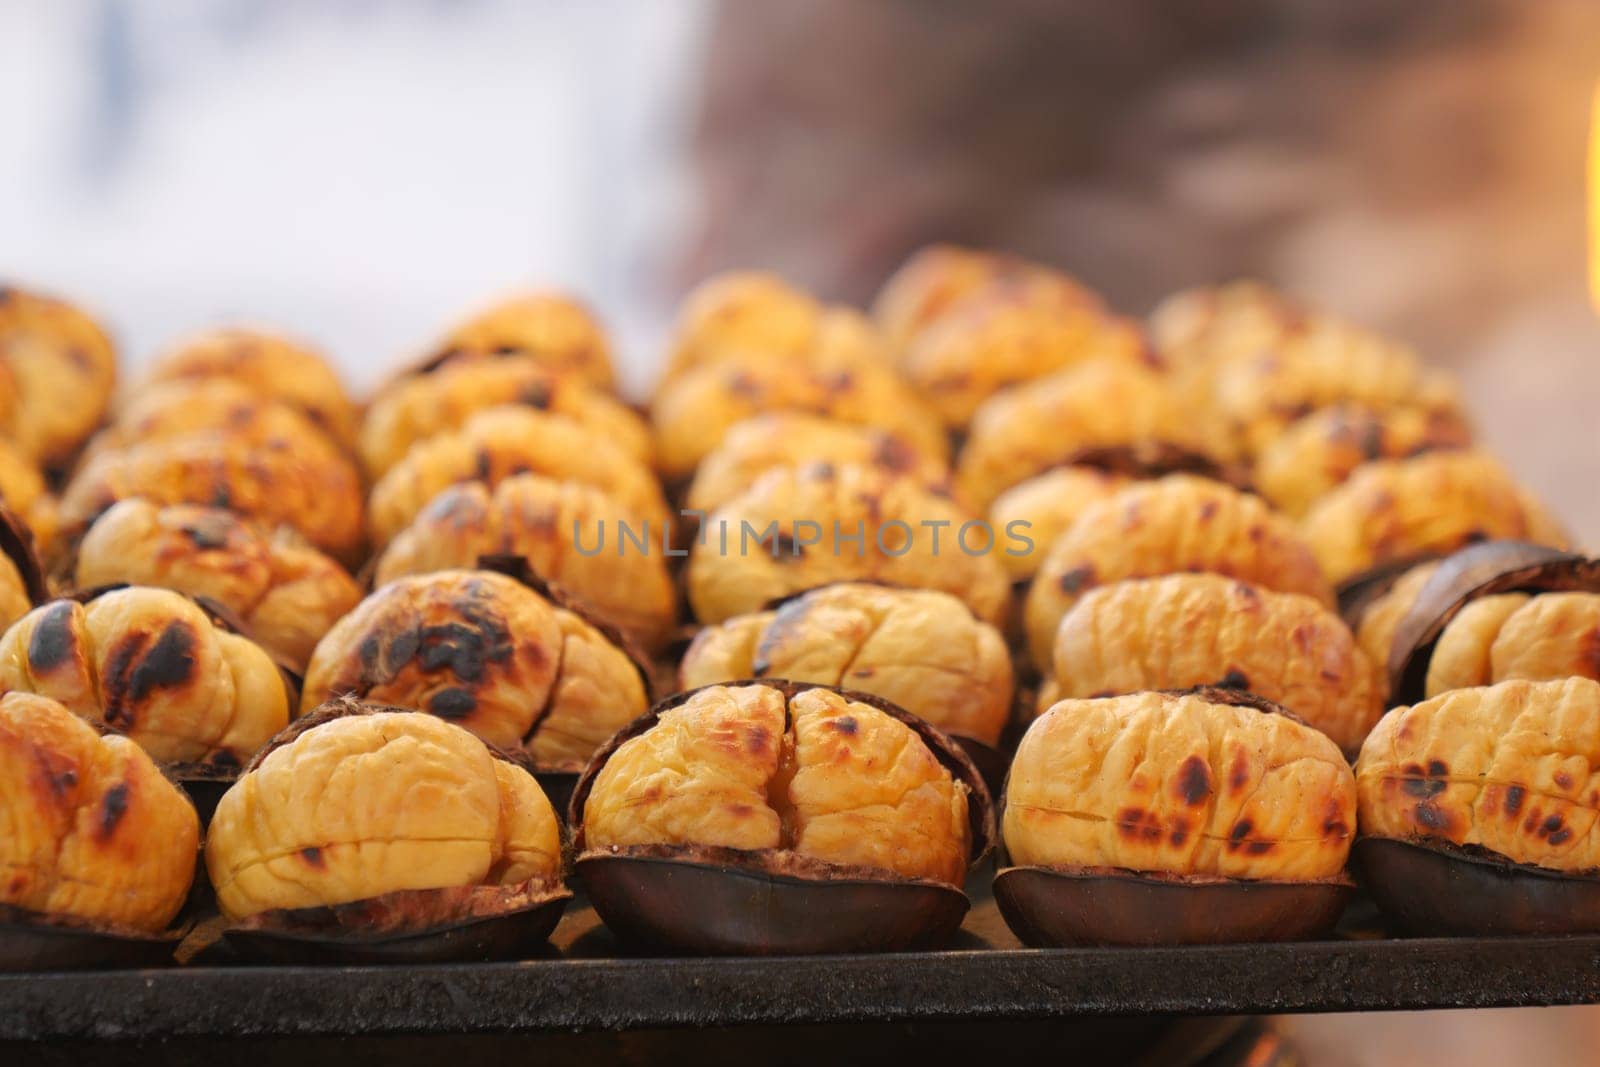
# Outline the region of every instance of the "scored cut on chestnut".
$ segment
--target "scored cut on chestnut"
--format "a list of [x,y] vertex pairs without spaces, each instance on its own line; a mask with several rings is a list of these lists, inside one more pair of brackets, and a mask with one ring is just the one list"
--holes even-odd
[[[1441,560],[1395,628],[1387,664],[1392,704],[1413,704],[1446,689],[1507,680],[1495,675],[1494,645],[1503,635],[1509,639],[1501,648],[1500,666],[1523,677],[1557,677],[1580,672],[1570,663],[1555,661],[1553,648],[1544,650],[1545,665],[1525,658],[1513,664],[1515,630],[1510,628],[1513,618],[1526,604],[1529,595],[1566,592],[1600,594],[1600,562],[1558,549],[1519,541],[1491,541],[1469,546]],[[1531,629],[1525,638],[1556,640],[1563,629],[1571,640],[1581,641],[1588,627],[1552,625],[1556,620],[1539,620],[1531,610],[1519,621]],[[1471,661],[1457,665],[1452,659]],[[1591,606],[1600,607],[1599,597]]]
[[899,950],[939,945],[954,934],[971,904],[961,888],[967,871],[987,854],[994,837],[992,803],[977,769],[957,744],[925,721],[877,697],[839,688],[765,678],[708,686],[670,696],[616,735],[589,763],[574,793],[568,819],[574,831],[575,868],[606,927],[628,942],[696,954],[805,954]]
[[1311,939],[1335,925],[1355,887],[1345,870],[1356,815],[1355,782],[1335,742],[1270,701],[1238,691],[1204,687],[1186,691],[1142,692],[1121,697],[1060,701],[1033,723],[1017,750],[1003,802],[1002,845],[1008,858],[994,880],[994,895],[1009,926],[1029,946],[1202,944]]
[[563,883],[560,823],[521,754],[504,751],[435,716],[341,697],[294,722],[260,752],[219,804],[206,840],[206,865],[226,927],[223,940],[245,957],[271,962],[426,962],[514,958],[540,949],[572,896]]
[[175,922],[190,892],[201,831],[196,813],[179,788],[164,778],[149,755],[128,737],[100,732],[57,701],[33,693],[9,692],[0,697],[0,821],[9,831],[0,837],[0,971],[153,965],[169,960],[187,925]]
[[1360,878],[1386,915],[1406,932],[1429,935],[1539,935],[1600,932],[1600,864],[1591,832],[1600,798],[1600,683],[1590,678],[1574,677],[1557,680],[1509,680],[1490,686],[1458,689],[1388,713],[1369,737],[1355,768],[1361,832],[1354,854]]

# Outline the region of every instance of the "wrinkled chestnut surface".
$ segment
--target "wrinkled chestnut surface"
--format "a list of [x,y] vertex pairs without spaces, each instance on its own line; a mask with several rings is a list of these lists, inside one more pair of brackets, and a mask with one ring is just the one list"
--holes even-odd
[[[1600,563],[1555,548],[1515,541],[1490,541],[1460,550],[1440,562],[1416,594],[1414,601],[1395,626],[1387,667],[1393,703],[1411,704],[1425,697],[1431,661],[1444,631],[1474,601],[1503,594],[1571,591],[1600,593]],[[1600,655],[1600,637],[1595,651]]]
[[[589,765],[574,792],[569,819],[576,832],[577,868],[607,925],[633,939],[687,951],[755,953],[889,950],[940,941],[954,932],[969,905],[958,886],[942,879],[906,877],[880,865],[818,858],[789,848],[759,846],[766,834],[749,837],[756,847],[729,847],[684,839],[598,843],[589,836],[588,806],[604,769],[619,750],[658,726],[659,716],[692,701],[720,698],[735,687],[712,686],[671,697],[614,737]],[[848,742],[842,731],[864,730],[858,719],[871,710],[904,725],[958,783],[965,796],[965,856],[973,863],[987,852],[994,833],[988,794],[970,760],[938,730],[890,704],[865,695],[782,681],[763,681],[738,684],[778,692],[784,702],[820,689],[827,700],[843,696],[847,714],[829,719],[823,726]],[[685,818],[691,816],[691,793],[680,792],[675,803]],[[857,843],[833,854],[874,855],[873,849]],[[871,834],[870,824],[862,824],[852,833]],[[691,818],[685,832],[699,836]],[[813,825],[822,826],[828,818],[820,814]],[[714,791],[703,800],[715,807]],[[803,764],[788,773],[806,773]]]

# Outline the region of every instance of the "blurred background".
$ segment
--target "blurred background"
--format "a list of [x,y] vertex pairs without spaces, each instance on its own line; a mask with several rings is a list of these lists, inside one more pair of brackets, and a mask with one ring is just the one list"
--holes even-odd
[[[520,283],[555,283],[590,298],[614,328],[633,390],[647,384],[677,297],[705,272],[732,267],[772,267],[832,298],[863,301],[911,248],[937,238],[1002,247],[1068,268],[1131,314],[1180,287],[1254,274],[1411,342],[1464,377],[1485,443],[1546,497],[1584,543],[1599,545],[1600,323],[1584,297],[1584,144],[1600,61],[1600,4],[1592,0],[1198,0],[1194,2],[1051,0],[801,0],[715,4],[701,0],[169,0],[13,0],[0,6],[0,276],[60,292],[97,310],[115,330],[130,368],[188,329],[240,320],[282,327],[325,346],[354,386],[369,385],[477,301]],[[1305,1022],[1316,1063],[1399,1063],[1447,1055],[1454,1064],[1497,1063],[1536,1048],[1554,1063],[1587,1058],[1600,1024],[1587,1010]]]

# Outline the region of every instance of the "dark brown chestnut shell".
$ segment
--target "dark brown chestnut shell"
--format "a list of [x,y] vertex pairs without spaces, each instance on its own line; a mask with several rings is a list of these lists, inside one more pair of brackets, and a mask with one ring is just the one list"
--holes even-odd
[[36,607],[51,599],[44,567],[38,554],[31,529],[23,519],[8,508],[0,505],[0,553],[9,558],[17,570],[31,606]]
[[788,700],[809,689],[824,689],[875,708],[910,726],[935,755],[969,790],[968,812],[973,845],[968,867],[978,865],[992,848],[995,832],[992,799],[977,767],[959,744],[924,720],[880,698],[848,689],[776,679],[743,679],[685,691],[667,697],[611,738],[594,756],[575,787],[567,820],[574,834],[575,869],[602,921],[624,939],[653,948],[697,954],[812,954],[903,950],[938,945],[954,935],[971,904],[960,887],[932,881],[904,878],[882,870],[833,864],[779,850],[746,851],[696,846],[658,845],[586,850],[583,839],[583,809],[600,769],[622,744],[654,727],[661,713],[712,687],[755,685],[776,689]]
[[[1181,875],[1108,867],[1001,866],[992,887],[1005,923],[1029,947],[1114,946],[1146,946],[1304,940],[1316,939],[1334,928],[1353,894],[1356,884],[1347,877],[1301,882]],[[1212,685],[1161,691],[1175,696],[1196,695],[1212,703],[1251,708],[1305,725],[1304,721],[1282,706],[1248,691]]]
[[1359,573],[1339,584],[1336,590],[1337,607],[1340,616],[1353,631],[1358,627],[1367,609],[1393,587],[1399,579],[1412,569],[1439,558],[1437,554],[1422,554],[1388,561]]
[[1354,892],[1354,883],[1346,879],[1305,882],[1266,881],[1162,875],[1112,868],[1056,868],[1032,866],[999,870],[993,884],[994,895],[1007,924],[1023,943],[1031,947],[1188,945],[1317,939],[1334,927]]
[[1432,841],[1363,837],[1356,842],[1351,855],[1359,878],[1386,918],[1406,933],[1429,936],[1546,936],[1600,932],[1600,875],[1566,873],[1520,863],[1487,849]]
[[1388,667],[1392,706],[1411,705],[1424,698],[1427,673],[1432,653],[1443,630],[1468,602],[1483,596],[1511,592],[1540,592],[1569,590],[1600,591],[1600,562],[1564,551],[1517,541],[1491,541],[1469,546],[1445,558],[1423,586],[1414,604],[1396,627]]
[[403,891],[337,905],[263,912],[225,929],[221,937],[242,959],[277,964],[361,964],[501,961],[541,953],[573,894],[556,883],[492,891],[502,887],[466,887]]
[[8,905],[0,905],[0,973],[68,970],[153,967],[172,963],[173,953],[192,925],[185,920],[157,934],[89,923],[69,917],[48,915]]

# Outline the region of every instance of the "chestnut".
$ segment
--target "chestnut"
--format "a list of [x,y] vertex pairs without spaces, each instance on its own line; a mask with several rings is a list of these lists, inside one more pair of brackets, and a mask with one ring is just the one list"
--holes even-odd
[[972,295],[1002,283],[1039,279],[1060,283],[1068,282],[1065,276],[1039,264],[1008,254],[969,248],[947,243],[938,243],[919,248],[886,280],[872,304],[872,316],[894,351],[903,352],[919,334]]
[[963,298],[913,337],[900,354],[899,366],[906,377],[950,428],[958,430],[966,426],[985,399],[1004,388],[1036,380],[1092,358],[1152,363],[1139,326],[1113,315],[1098,296],[1065,276],[1038,275],[994,281]]
[[1543,681],[1513,680],[1490,686],[1458,689],[1388,712],[1369,737],[1355,766],[1361,834],[1353,852],[1359,875],[1385,914],[1408,932],[1427,935],[1546,935],[1600,932],[1600,864],[1592,832],[1600,783],[1600,684],[1587,677]]
[[1010,586],[996,555],[1008,548],[1001,531],[988,531],[957,502],[910,479],[872,466],[814,464],[771,469],[706,518],[685,570],[689,603],[700,622],[710,623],[763,609],[774,601],[817,586],[843,580],[869,580],[891,585],[940,589],[962,598],[981,619],[998,625],[1009,607]]
[[523,761],[432,715],[346,700],[320,707],[281,733],[258,754],[220,801],[207,835],[205,861],[230,945],[248,957],[277,962],[414,962],[517,957],[546,940],[570,896],[563,883],[560,831],[555,811]]
[[80,309],[60,299],[0,284],[0,432],[37,465],[49,471],[64,471],[81,445],[100,424],[108,408],[116,379],[115,353],[111,341],[99,325]]
[[7,628],[34,608],[50,599],[45,572],[36,552],[33,532],[25,521],[4,505],[0,505],[0,630]]
[[550,290],[527,290],[502,297],[456,324],[434,348],[429,362],[437,365],[461,358],[508,356],[526,357],[559,372],[578,377],[600,391],[615,392],[616,378],[610,342],[602,325],[587,306],[571,294]]
[[1567,545],[1567,537],[1538,501],[1512,478],[1499,462],[1477,450],[1436,451],[1407,459],[1374,461],[1359,467],[1345,483],[1320,498],[1301,521],[1302,530],[1330,581],[1340,585],[1385,564],[1447,553],[1478,540],[1519,539],[1560,548]]
[[205,816],[219,792],[256,750],[288,723],[298,695],[296,679],[215,606],[163,588],[112,586],[49,602],[24,616],[0,636],[0,691],[32,692],[54,699],[87,721],[128,735],[188,791]]
[[476,412],[496,406],[521,406],[570,418],[603,437],[643,465],[652,460],[650,433],[642,418],[616,398],[569,372],[558,371],[527,355],[506,355],[463,355],[408,371],[380,390],[369,406],[360,427],[360,454],[368,475],[375,480],[402,459],[412,445],[427,438],[456,431]]
[[736,271],[714,276],[702,282],[686,297],[677,322],[658,391],[692,369],[708,365],[753,366],[772,362],[795,363],[843,369],[865,362],[887,365],[890,359],[884,341],[872,323],[854,308],[828,306],[774,274],[754,271]]
[[54,549],[58,522],[58,500],[47,484],[44,473],[35,461],[22,452],[15,443],[0,437],[0,504],[11,516],[8,522],[20,521],[22,528],[29,532],[33,551],[43,558],[48,558]]
[[649,469],[598,432],[573,419],[524,407],[506,406],[482,410],[466,420],[459,430],[420,440],[372,486],[369,503],[369,529],[374,548],[383,549],[439,493],[460,482],[479,481],[492,488],[502,480],[519,474],[533,473],[594,486],[613,496],[637,528],[647,521],[652,531],[664,528],[669,513],[661,489]]
[[781,954],[896,950],[937,945],[953,935],[970,905],[961,888],[968,868],[986,854],[993,836],[992,805],[977,770],[956,745],[925,721],[872,696],[799,683],[761,681],[712,686],[671,696],[612,738],[592,759],[574,791],[570,808],[577,872],[605,925],[627,941],[692,953]]
[[1458,411],[1405,407],[1376,410],[1349,404],[1317,410],[1287,427],[1281,435],[1267,444],[1255,461],[1253,482],[1265,498],[1281,511],[1298,518],[1306,513],[1318,499],[1337,487],[1365,463],[1376,460],[1407,458],[1427,452],[1468,447],[1471,443],[1470,431]]
[[1026,583],[1034,578],[1043,562],[1045,553],[1090,505],[1113,497],[1132,482],[1128,476],[1087,465],[1074,464],[1053,468],[1017,484],[1001,493],[990,506],[988,513],[990,525],[997,530],[1005,530],[1013,522],[1026,523],[1026,531],[1036,547],[1033,551],[1012,555],[1002,555],[1001,560],[1015,583]]
[[975,617],[963,600],[935,590],[899,589],[863,583],[841,583],[817,588],[786,601],[773,610],[738,616],[699,631],[678,668],[680,687],[686,690],[738,679],[772,677],[847,688],[875,695],[922,718],[947,733],[966,750],[993,787],[1003,779],[1006,761],[999,748],[1011,715],[1014,692],[1013,670],[1003,636],[995,627]]
[[951,472],[943,461],[920,451],[904,438],[887,429],[844,422],[822,416],[786,411],[755,416],[730,427],[720,444],[700,461],[683,500],[687,509],[708,514],[745,490],[763,473],[777,467],[806,465],[819,462],[868,465],[911,477],[930,487],[948,486]]
[[170,928],[190,890],[199,843],[199,822],[193,807],[176,786],[164,778],[148,754],[126,736],[101,733],[56,700],[31,693],[12,691],[0,696],[0,822],[7,830],[0,838],[0,970],[56,969],[99,965],[148,966],[168,959],[183,930]]
[[233,327],[205,331],[182,339],[156,358],[144,379],[145,388],[175,381],[224,379],[246,387],[257,395],[282,402],[299,411],[344,450],[353,450],[358,414],[336,371],[323,355],[304,342],[264,329]]
[[1164,361],[1180,375],[1213,369],[1233,359],[1272,350],[1295,333],[1304,330],[1315,314],[1295,299],[1257,280],[1238,280],[1221,285],[1183,290],[1164,299],[1150,316],[1147,328]]
[[658,533],[644,548],[627,541],[619,523],[629,522],[629,511],[604,491],[581,483],[525,474],[505,479],[491,489],[480,482],[462,483],[442,491],[390,543],[376,562],[375,580],[380,586],[405,575],[476,566],[483,556],[517,556],[526,560],[532,571],[651,652],[661,649],[676,632],[677,596]]
[[1355,887],[1344,870],[1356,824],[1356,785],[1348,764],[1334,742],[1269,701],[1232,691],[1202,689],[1190,692],[1144,692],[1112,698],[1060,701],[1034,721],[1018,746],[1003,801],[1002,838],[1009,865],[998,871],[993,888],[1005,920],[1031,946],[1196,944],[1314,939],[1336,923]]
[[1299,594],[1275,592],[1216,574],[1182,574],[1150,579],[1127,580],[1090,591],[1063,618],[1054,639],[1053,674],[1041,693],[1041,708],[1062,697],[1079,698],[1206,685],[1247,691],[1283,706],[1353,755],[1382,712],[1382,687],[1378,669],[1365,656],[1342,621],[1318,600]]
[[467,729],[493,745],[526,751],[539,772],[576,773],[609,735],[641,714],[649,704],[645,673],[623,646],[578,614],[507,573],[481,569],[440,571],[397,578],[380,587],[333,627],[315,649],[306,673],[302,710],[307,713],[328,700],[343,695],[425,711]]
[[1271,590],[1304,594],[1332,607],[1333,594],[1315,558],[1293,523],[1256,497],[1210,479],[1180,474],[1129,486],[1108,499],[1087,505],[1072,526],[1052,543],[1044,545],[1044,559],[1025,601],[1025,623],[1034,663],[1047,664],[1060,620],[1081,596],[1090,589],[1128,578],[1187,572],[1207,572],[1227,575]]
[[1028,384],[1003,391],[986,400],[973,417],[957,466],[957,485],[968,505],[985,511],[1003,491],[1051,468],[1078,463],[1085,452],[1100,449],[1158,448],[1207,466],[1230,458],[1221,449],[1227,442],[1213,435],[1203,420],[1197,420],[1165,377],[1138,363],[1118,360],[1091,360]]
[[756,362],[713,361],[694,366],[663,384],[650,410],[658,469],[669,480],[685,479],[719,445],[732,427],[759,414],[777,411],[799,411],[827,417],[840,422],[885,428],[930,458],[942,461],[949,454],[945,431],[937,417],[886,362],[858,361],[842,365],[770,359]]
[[361,587],[336,561],[317,550],[286,526],[269,532],[224,509],[182,504],[163,507],[137,498],[120,501],[96,519],[79,543],[71,569],[75,589],[91,589],[120,583],[156,586],[211,600],[235,615],[257,642],[295,669],[302,672],[318,639],[361,600]]
[[1574,676],[1600,677],[1594,654],[1594,633],[1600,629],[1600,562],[1548,547],[1513,541],[1492,541],[1469,546],[1437,562],[1424,576],[1394,627],[1386,664],[1395,703],[1414,703],[1452,689],[1480,686],[1513,679],[1550,680]]

